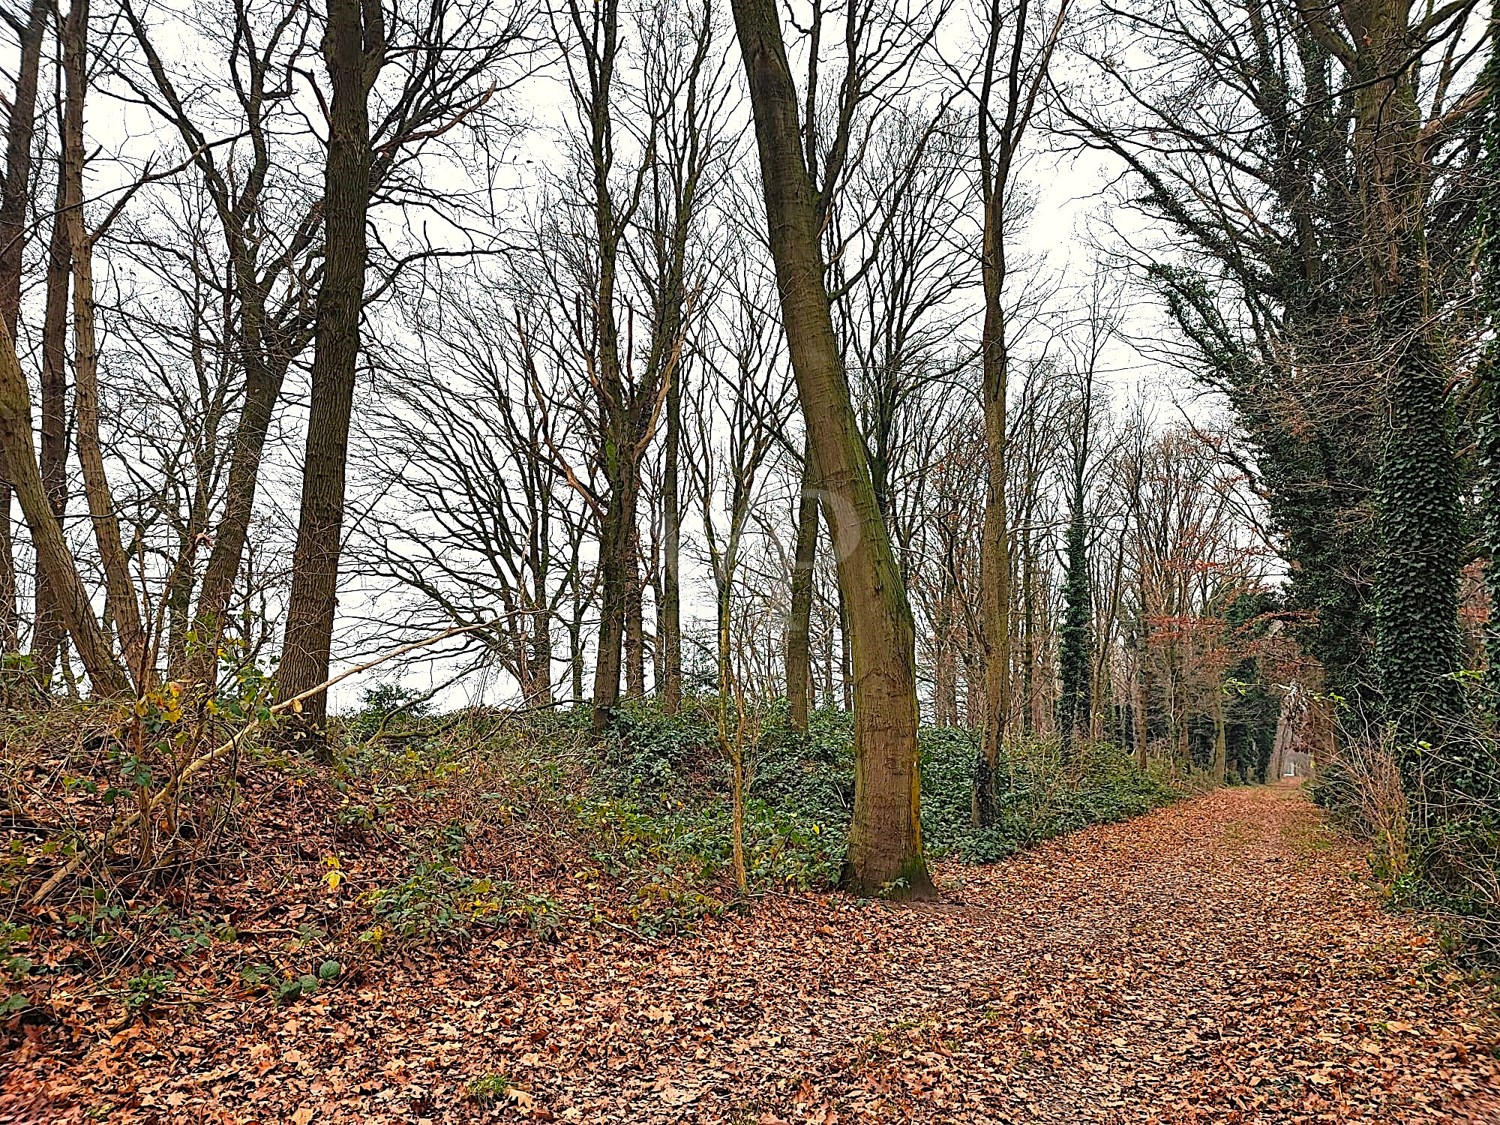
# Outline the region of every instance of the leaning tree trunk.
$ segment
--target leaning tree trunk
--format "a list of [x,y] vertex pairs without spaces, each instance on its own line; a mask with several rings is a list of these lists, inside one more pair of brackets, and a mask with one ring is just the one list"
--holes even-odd
[[86,229],[83,214],[84,116],[88,15],[88,0],[74,0],[63,28],[65,107],[62,126],[65,205],[64,213],[72,266],[74,333],[75,418],[78,455],[88,509],[104,575],[108,616],[114,621],[130,673],[143,689],[150,686],[151,670],[147,639],[106,472],[101,440],[96,325],[92,272],[92,240]]
[[[360,345],[360,326],[368,248],[366,224],[370,199],[371,150],[368,95],[383,59],[384,33],[380,4],[350,0],[328,0],[328,19],[322,47],[332,89],[324,190],[325,260],[323,281],[317,297],[315,348],[298,533],[278,688],[282,702],[311,690],[328,678],[344,509],[349,430]],[[314,739],[320,758],[330,754],[322,735],[327,721],[327,693],[320,693],[303,702],[297,732]]]
[[785,674],[790,723],[794,730],[805,732],[808,728],[810,692],[811,628],[817,541],[819,528],[817,482],[810,432],[804,440],[803,465],[797,511],[795,550],[791,580],[789,615],[785,641]]
[[89,596],[60,525],[51,508],[39,468],[33,436],[29,390],[11,338],[0,321],[0,450],[4,451],[6,475],[13,484],[32,537],[38,566],[54,594],[57,611],[73,639],[96,696],[120,696],[130,690],[130,677],[116,659],[92,609]]
[[758,143],[767,218],[787,342],[821,487],[849,621],[855,689],[854,724],[855,784],[854,808],[841,885],[859,894],[885,892],[908,896],[930,896],[932,887],[921,851],[914,624],[888,534],[880,514],[833,329],[811,182],[803,160],[796,92],[782,39],[775,0],[733,0],[732,6],[746,72]]
[[259,357],[247,356],[244,400],[235,430],[226,482],[224,509],[214,529],[213,540],[193,614],[193,629],[197,636],[196,650],[188,653],[184,668],[185,678],[211,685],[228,607],[243,560],[253,513],[262,459],[289,361],[268,362]]

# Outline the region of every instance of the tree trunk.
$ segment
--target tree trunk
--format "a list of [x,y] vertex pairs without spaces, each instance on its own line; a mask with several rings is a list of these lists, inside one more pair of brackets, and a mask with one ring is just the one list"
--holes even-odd
[[984,722],[975,768],[973,816],[975,825],[991,825],[996,811],[995,779],[1004,744],[1011,703],[1010,655],[1011,575],[1007,497],[1007,416],[1008,356],[1002,295],[1005,273],[1003,230],[1003,195],[986,185],[981,271],[985,306],[981,346],[981,396],[988,452],[986,500],[981,533],[981,583],[983,592]]
[[613,463],[608,477],[610,493],[601,527],[600,553],[601,616],[594,682],[592,728],[595,735],[603,734],[619,701],[627,607],[627,588],[634,563],[637,487],[631,464],[621,451],[619,442],[613,442]]
[[1077,480],[1067,539],[1063,618],[1059,632],[1058,659],[1060,687],[1057,722],[1065,760],[1076,757],[1078,739],[1088,737],[1092,719],[1093,625],[1093,605],[1087,554],[1087,539],[1082,481]]
[[679,711],[682,698],[682,663],[680,577],[681,512],[679,472],[682,412],[680,364],[673,362],[668,369],[663,480],[663,566],[660,603],[658,609],[661,656],[661,682],[658,686],[664,712],[672,716]]
[[193,627],[198,639],[196,651],[188,654],[186,675],[207,683],[214,673],[218,647],[224,631],[226,613],[244,557],[265,446],[288,365],[247,358],[245,396],[234,435],[223,510],[217,524],[194,611]]
[[93,611],[89,597],[59,523],[51,509],[38,465],[33,435],[29,392],[11,337],[0,322],[0,448],[6,457],[6,475],[12,482],[32,536],[39,568],[55,595],[57,609],[75,643],[96,696],[120,696],[130,691],[130,677],[117,661]]
[[1500,88],[1500,42],[1492,41],[1484,85],[1492,92],[1485,103],[1479,183],[1480,229],[1479,276],[1475,291],[1490,334],[1476,373],[1484,404],[1478,427],[1477,453],[1481,475],[1481,498],[1483,549],[1486,555],[1485,584],[1489,610],[1484,630],[1486,661],[1484,679],[1488,707],[1492,715],[1500,718],[1500,97],[1494,92]]
[[[366,224],[370,198],[371,148],[367,97],[384,59],[384,23],[379,0],[328,0],[327,26],[322,46],[331,86],[324,192],[325,255],[324,276],[317,298],[315,347],[298,532],[277,695],[284,701],[309,690],[328,678],[344,509],[349,427],[356,379],[368,247]],[[330,754],[322,737],[327,717],[326,692],[303,702],[298,733],[314,738],[320,758]]]
[[790,608],[785,641],[785,674],[790,723],[794,730],[805,732],[808,728],[810,695],[811,633],[814,575],[819,524],[817,487],[810,432],[804,440],[803,463],[797,510],[796,537],[790,595]]
[[1215,684],[1212,689],[1212,707],[1211,712],[1214,725],[1214,745],[1212,771],[1215,784],[1222,787],[1227,781],[1227,733],[1222,684]]
[[83,209],[84,122],[88,13],[88,0],[74,0],[64,25],[63,44],[65,107],[62,130],[66,226],[72,266],[74,331],[75,420],[77,429],[77,451],[95,540],[105,578],[107,615],[114,623],[131,677],[144,689],[151,685],[151,660],[128,558],[123,546],[104,461],[100,433],[98,362],[92,271],[92,241],[85,228]]
[[[42,430],[39,457],[46,497],[59,524],[68,511],[68,300],[72,271],[72,258],[68,248],[68,224],[63,216],[63,176],[57,175],[57,201],[46,257],[46,305],[42,315]],[[36,626],[31,637],[31,659],[41,682],[50,681],[57,658],[57,649],[68,630],[41,567],[36,568]]]
[[[67,309],[70,289],[71,265],[63,201],[64,179],[59,174],[46,274],[42,350],[39,468],[53,517],[61,524],[66,512],[68,497],[67,467],[68,439],[67,365]],[[37,603],[32,646],[33,663],[40,682],[49,682],[58,657],[59,647],[68,629],[42,566],[38,565],[36,580]]]
[[941,612],[935,624],[934,649],[934,720],[937,726],[954,727],[959,726],[957,694],[958,669],[956,648],[953,637],[954,595],[951,590],[944,590],[940,599]]
[[629,555],[626,565],[624,658],[627,697],[633,699],[643,699],[645,694],[645,638],[643,614],[643,589],[639,530],[632,520]]
[[1146,640],[1144,633],[1138,640],[1135,654],[1133,715],[1136,758],[1142,773],[1148,769],[1149,709],[1149,687]]
[[[18,327],[26,213],[29,197],[39,69],[43,36],[50,8],[46,0],[33,0],[29,17],[20,34],[20,53],[15,86],[7,118],[5,179],[0,197],[0,318],[13,341]],[[12,485],[0,471],[0,652],[15,651],[19,646],[19,624],[15,562],[11,531]]]
[[796,92],[782,40],[778,9],[773,0],[733,0],[732,6],[746,72],[757,136],[771,249],[775,263],[785,334],[813,451],[850,625],[855,694],[854,721],[855,798],[841,885],[858,894],[888,893],[926,897],[933,893],[921,851],[914,626],[887,530],[881,519],[832,324],[811,182],[803,161]]
[[577,578],[575,574],[575,591],[573,599],[572,614],[568,622],[569,652],[569,667],[571,698],[575,704],[580,705],[585,701],[583,621],[585,602],[578,590]]

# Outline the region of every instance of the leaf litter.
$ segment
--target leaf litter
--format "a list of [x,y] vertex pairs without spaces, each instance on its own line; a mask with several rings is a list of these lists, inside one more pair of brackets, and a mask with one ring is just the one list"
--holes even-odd
[[462,950],[425,948],[388,956],[350,982],[282,1008],[259,996],[200,990],[118,1028],[85,1004],[61,1027],[30,1028],[6,1049],[0,1122],[426,1123],[491,1121],[816,1123],[915,1122],[1500,1122],[1499,1032],[1487,984],[1443,959],[1437,938],[1416,920],[1389,912],[1367,884],[1359,845],[1333,836],[1297,788],[1224,789],[1124,823],[1091,828],[990,867],[937,864],[941,901],[900,907],[824,894],[765,895],[746,913],[703,918],[695,932],[657,941],[614,929],[565,930],[546,942],[504,934]]

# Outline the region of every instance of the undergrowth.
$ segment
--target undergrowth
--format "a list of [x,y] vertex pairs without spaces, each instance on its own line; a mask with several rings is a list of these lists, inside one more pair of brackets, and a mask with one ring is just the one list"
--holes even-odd
[[[396,689],[381,688],[333,731],[339,750],[333,769],[317,766],[270,738],[248,743],[201,772],[142,833],[117,830],[147,766],[122,746],[120,715],[102,707],[59,708],[0,719],[5,850],[0,860],[0,1017],[11,1025],[87,1020],[103,1004],[123,1025],[187,997],[248,995],[287,1005],[365,979],[382,961],[429,945],[554,940],[572,931],[620,932],[658,942],[742,904],[733,892],[728,767],[717,748],[711,700],[692,700],[671,717],[649,703],[627,706],[601,745],[589,738],[586,711],[555,710],[522,715],[480,708],[442,715]],[[1135,815],[1173,799],[1177,790],[1109,746],[1087,747],[1070,767],[1048,740],[1018,740],[1003,761],[999,820],[983,830],[969,824],[975,737],[965,729],[922,729],[923,833],[931,856],[989,862],[1059,833]],[[850,716],[823,709],[800,734],[773,708],[746,763],[745,854],[750,892],[829,888],[842,858],[854,791]],[[51,880],[57,884],[41,903],[31,901]]]

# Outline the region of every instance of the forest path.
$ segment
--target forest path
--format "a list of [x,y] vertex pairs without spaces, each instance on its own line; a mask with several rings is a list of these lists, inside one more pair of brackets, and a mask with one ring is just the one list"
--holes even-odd
[[[942,902],[902,908],[812,895],[764,898],[751,916],[717,920],[700,935],[655,945],[578,935],[551,947],[520,941],[383,969],[381,978],[280,1013],[246,1007],[233,1027],[212,1016],[136,1029],[43,1079],[53,1093],[121,1107],[108,1121],[429,1122],[531,1119],[591,1122],[1157,1122],[1500,1121],[1494,1026],[1479,989],[1439,963],[1433,939],[1410,919],[1388,914],[1364,884],[1360,848],[1336,837],[1295,787],[1221,790],[1126,823],[1090,828],[993,867],[938,866]],[[466,1086],[489,1074],[512,1084],[490,1108],[463,1096]]]

